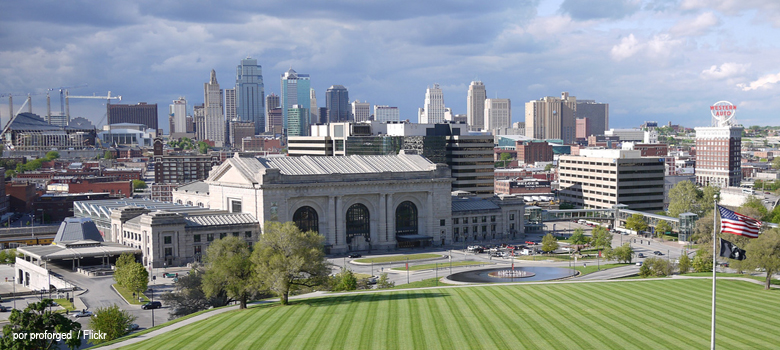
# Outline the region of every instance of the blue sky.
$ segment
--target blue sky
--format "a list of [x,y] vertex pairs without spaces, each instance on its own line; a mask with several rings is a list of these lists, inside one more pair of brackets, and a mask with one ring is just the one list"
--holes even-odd
[[[279,93],[280,75],[290,67],[301,73],[309,73],[320,106],[324,106],[325,90],[331,85],[343,85],[349,89],[350,99],[400,107],[402,119],[417,120],[417,108],[422,107],[426,87],[438,82],[444,90],[444,103],[456,113],[465,113],[468,84],[477,78],[485,83],[489,97],[511,98],[513,121],[524,121],[524,102],[567,91],[578,98],[610,103],[610,126],[633,127],[647,120],[695,126],[710,125],[709,105],[724,99],[738,105],[737,121],[745,125],[779,125],[780,60],[780,2],[756,0],[498,0],[490,2],[397,0],[393,1],[340,0],[328,1],[175,1],[171,0],[109,1],[31,1],[3,1],[0,5],[0,93],[43,93],[49,88],[85,84],[89,87],[72,90],[72,95],[111,94],[123,96],[123,103],[149,102],[160,105],[161,124],[167,131],[167,105],[180,96],[186,96],[190,106],[203,102],[203,85],[214,68],[222,88],[235,86],[235,67],[243,57],[257,58],[263,69],[266,94]],[[72,100],[70,115],[102,120],[106,108],[98,100]],[[33,112],[45,114],[45,94],[33,97]],[[3,125],[8,119],[7,97],[0,100]],[[24,98],[18,96],[14,102],[17,110]],[[53,98],[53,109],[58,110],[58,98]]]

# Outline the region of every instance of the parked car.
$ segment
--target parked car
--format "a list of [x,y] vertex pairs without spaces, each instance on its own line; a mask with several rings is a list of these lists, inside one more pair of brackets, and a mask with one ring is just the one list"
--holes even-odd
[[11,311],[11,307],[7,307],[7,306],[0,305],[0,312],[9,312]]
[[373,285],[377,283],[378,277],[376,276],[372,276],[367,278],[368,284]]
[[141,327],[137,324],[133,323],[128,326],[128,332],[131,332],[139,329]]
[[643,253],[638,253],[637,256],[639,258],[643,258],[645,257]]
[[354,254],[349,254],[348,257],[351,258],[358,258],[362,257],[362,255],[358,253],[352,253]]
[[655,255],[659,255],[657,256],[663,255],[663,253],[659,251],[654,251],[653,254]]
[[163,277],[168,278],[173,278],[177,277],[177,274],[173,273],[164,273]]
[[162,307],[162,306],[161,302],[157,301],[152,301],[142,305],[142,309],[146,310],[147,309],[157,309]]
[[87,310],[83,310],[74,314],[74,317],[78,318],[83,317],[90,317],[94,315],[93,312]]
[[643,262],[639,261],[641,262],[636,262],[635,265],[638,266],[642,266]]

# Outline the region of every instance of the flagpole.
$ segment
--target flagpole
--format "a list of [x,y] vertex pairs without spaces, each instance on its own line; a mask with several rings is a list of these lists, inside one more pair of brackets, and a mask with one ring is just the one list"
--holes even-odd
[[713,214],[713,258],[713,265],[712,272],[713,270],[712,287],[712,306],[711,329],[711,350],[715,349],[715,339],[716,321],[716,268],[717,264],[716,257],[716,243],[717,221],[717,216],[719,211],[717,201],[717,195],[714,200],[715,204]]

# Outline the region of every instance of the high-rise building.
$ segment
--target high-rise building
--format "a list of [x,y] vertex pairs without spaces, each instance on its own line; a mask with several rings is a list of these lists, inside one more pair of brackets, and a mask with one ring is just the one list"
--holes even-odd
[[204,108],[205,138],[214,142],[216,147],[222,147],[226,144],[225,134],[226,136],[225,123],[225,119],[223,115],[223,99],[222,92],[216,78],[216,73],[212,69],[209,82],[204,84]]
[[493,130],[501,128],[511,128],[511,104],[510,99],[486,99],[484,102],[484,119],[483,128],[489,130]]
[[172,130],[171,133],[175,132],[182,133],[186,133],[187,129],[186,126],[187,106],[187,102],[184,97],[180,97],[178,100],[174,100],[173,103],[169,107],[169,112],[172,117],[173,121],[173,126],[175,130]]
[[241,149],[243,144],[241,143],[244,138],[255,136],[254,132],[255,130],[254,126],[254,122],[234,120],[229,122],[230,144],[236,149]]
[[571,144],[575,138],[575,121],[577,106],[576,96],[569,96],[568,92],[563,92],[560,98],[548,96],[538,100],[531,101],[525,104],[525,114],[526,136],[541,139],[562,139],[565,144]]
[[268,120],[267,129],[269,133],[276,134],[283,134],[282,116],[282,112],[281,108],[273,108],[268,111]]
[[611,208],[617,204],[626,204],[629,209],[650,212],[656,212],[664,208],[664,188],[665,166],[663,158],[651,157],[641,157],[641,152],[636,150],[582,149],[579,156],[565,155],[559,156],[559,198],[563,201],[587,208]]
[[587,118],[587,129],[590,134],[585,136],[586,138],[591,135],[604,135],[604,131],[609,130],[609,104],[605,103],[598,103],[593,100],[576,100],[576,118]]
[[206,140],[206,136],[205,131],[206,127],[205,116],[205,111],[204,104],[200,104],[193,107],[193,116],[195,127],[195,132],[197,140],[201,141]]
[[236,88],[230,89],[224,89],[224,93],[225,99],[224,103],[225,109],[225,119],[229,121],[232,120],[237,119],[236,100]]
[[370,111],[370,105],[367,101],[361,102],[358,100],[354,100],[351,104],[352,115],[354,119],[354,121],[359,122],[368,121],[371,114]]
[[710,185],[723,188],[731,186],[736,188],[740,185],[742,176],[741,163],[741,139],[743,127],[732,125],[710,127],[695,127],[696,156],[695,171],[696,182],[703,186]]
[[255,133],[259,134],[265,131],[264,86],[261,66],[257,64],[257,59],[246,58],[241,60],[241,64],[237,66],[236,85],[236,97],[237,119],[245,121],[251,121],[255,123]]
[[424,107],[419,109],[418,114],[418,123],[423,124],[428,124],[443,123],[445,120],[445,107],[443,99],[443,93],[438,84],[434,84],[433,87],[426,90],[425,102]]
[[108,109],[108,124],[126,123],[143,124],[148,128],[154,129],[156,131],[158,128],[158,115],[157,104],[148,104],[144,102],[141,102],[135,105],[123,104],[109,104]]
[[315,91],[312,87],[310,90],[310,111],[311,117],[310,119],[312,124],[320,123],[319,122],[320,119],[319,114],[319,109],[317,106],[316,95]]
[[[280,104],[282,111],[282,120],[283,126],[286,130],[288,127],[288,111],[295,105],[299,105],[308,110],[311,106],[310,95],[310,78],[308,74],[298,73],[291,68],[281,76],[281,89]],[[308,125],[308,116],[306,122]]]
[[374,120],[382,122],[396,122],[400,121],[400,115],[398,107],[392,107],[384,105],[385,106],[378,105],[374,105]]
[[296,104],[291,108],[289,108],[287,112],[288,114],[288,137],[295,136],[307,136],[309,127],[308,122],[309,113],[308,110],[305,106]]
[[343,85],[333,85],[326,90],[326,107],[328,110],[328,122],[343,122],[350,121],[350,108],[348,91]]
[[589,127],[589,118],[576,118],[576,129],[575,136],[577,140],[583,139],[587,139],[592,134]]
[[266,120],[266,131],[273,132],[274,128],[272,127],[277,126],[282,127],[282,123],[281,114],[279,114],[278,122],[274,120],[270,114],[272,110],[280,110],[280,97],[274,93],[270,93],[272,94],[266,96],[265,110]]
[[327,107],[319,107],[319,123],[322,124],[327,124],[328,122],[328,111]]
[[467,123],[471,130],[480,130],[484,128],[484,117],[486,94],[486,90],[484,84],[480,81],[472,81],[469,87],[467,101]]

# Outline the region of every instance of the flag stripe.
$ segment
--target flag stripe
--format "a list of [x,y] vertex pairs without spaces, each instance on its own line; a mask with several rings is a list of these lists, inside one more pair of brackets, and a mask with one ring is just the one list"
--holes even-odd
[[751,238],[757,238],[762,224],[761,222],[745,215],[734,212],[721,206],[718,206],[721,218],[721,232],[729,233],[743,236]]

